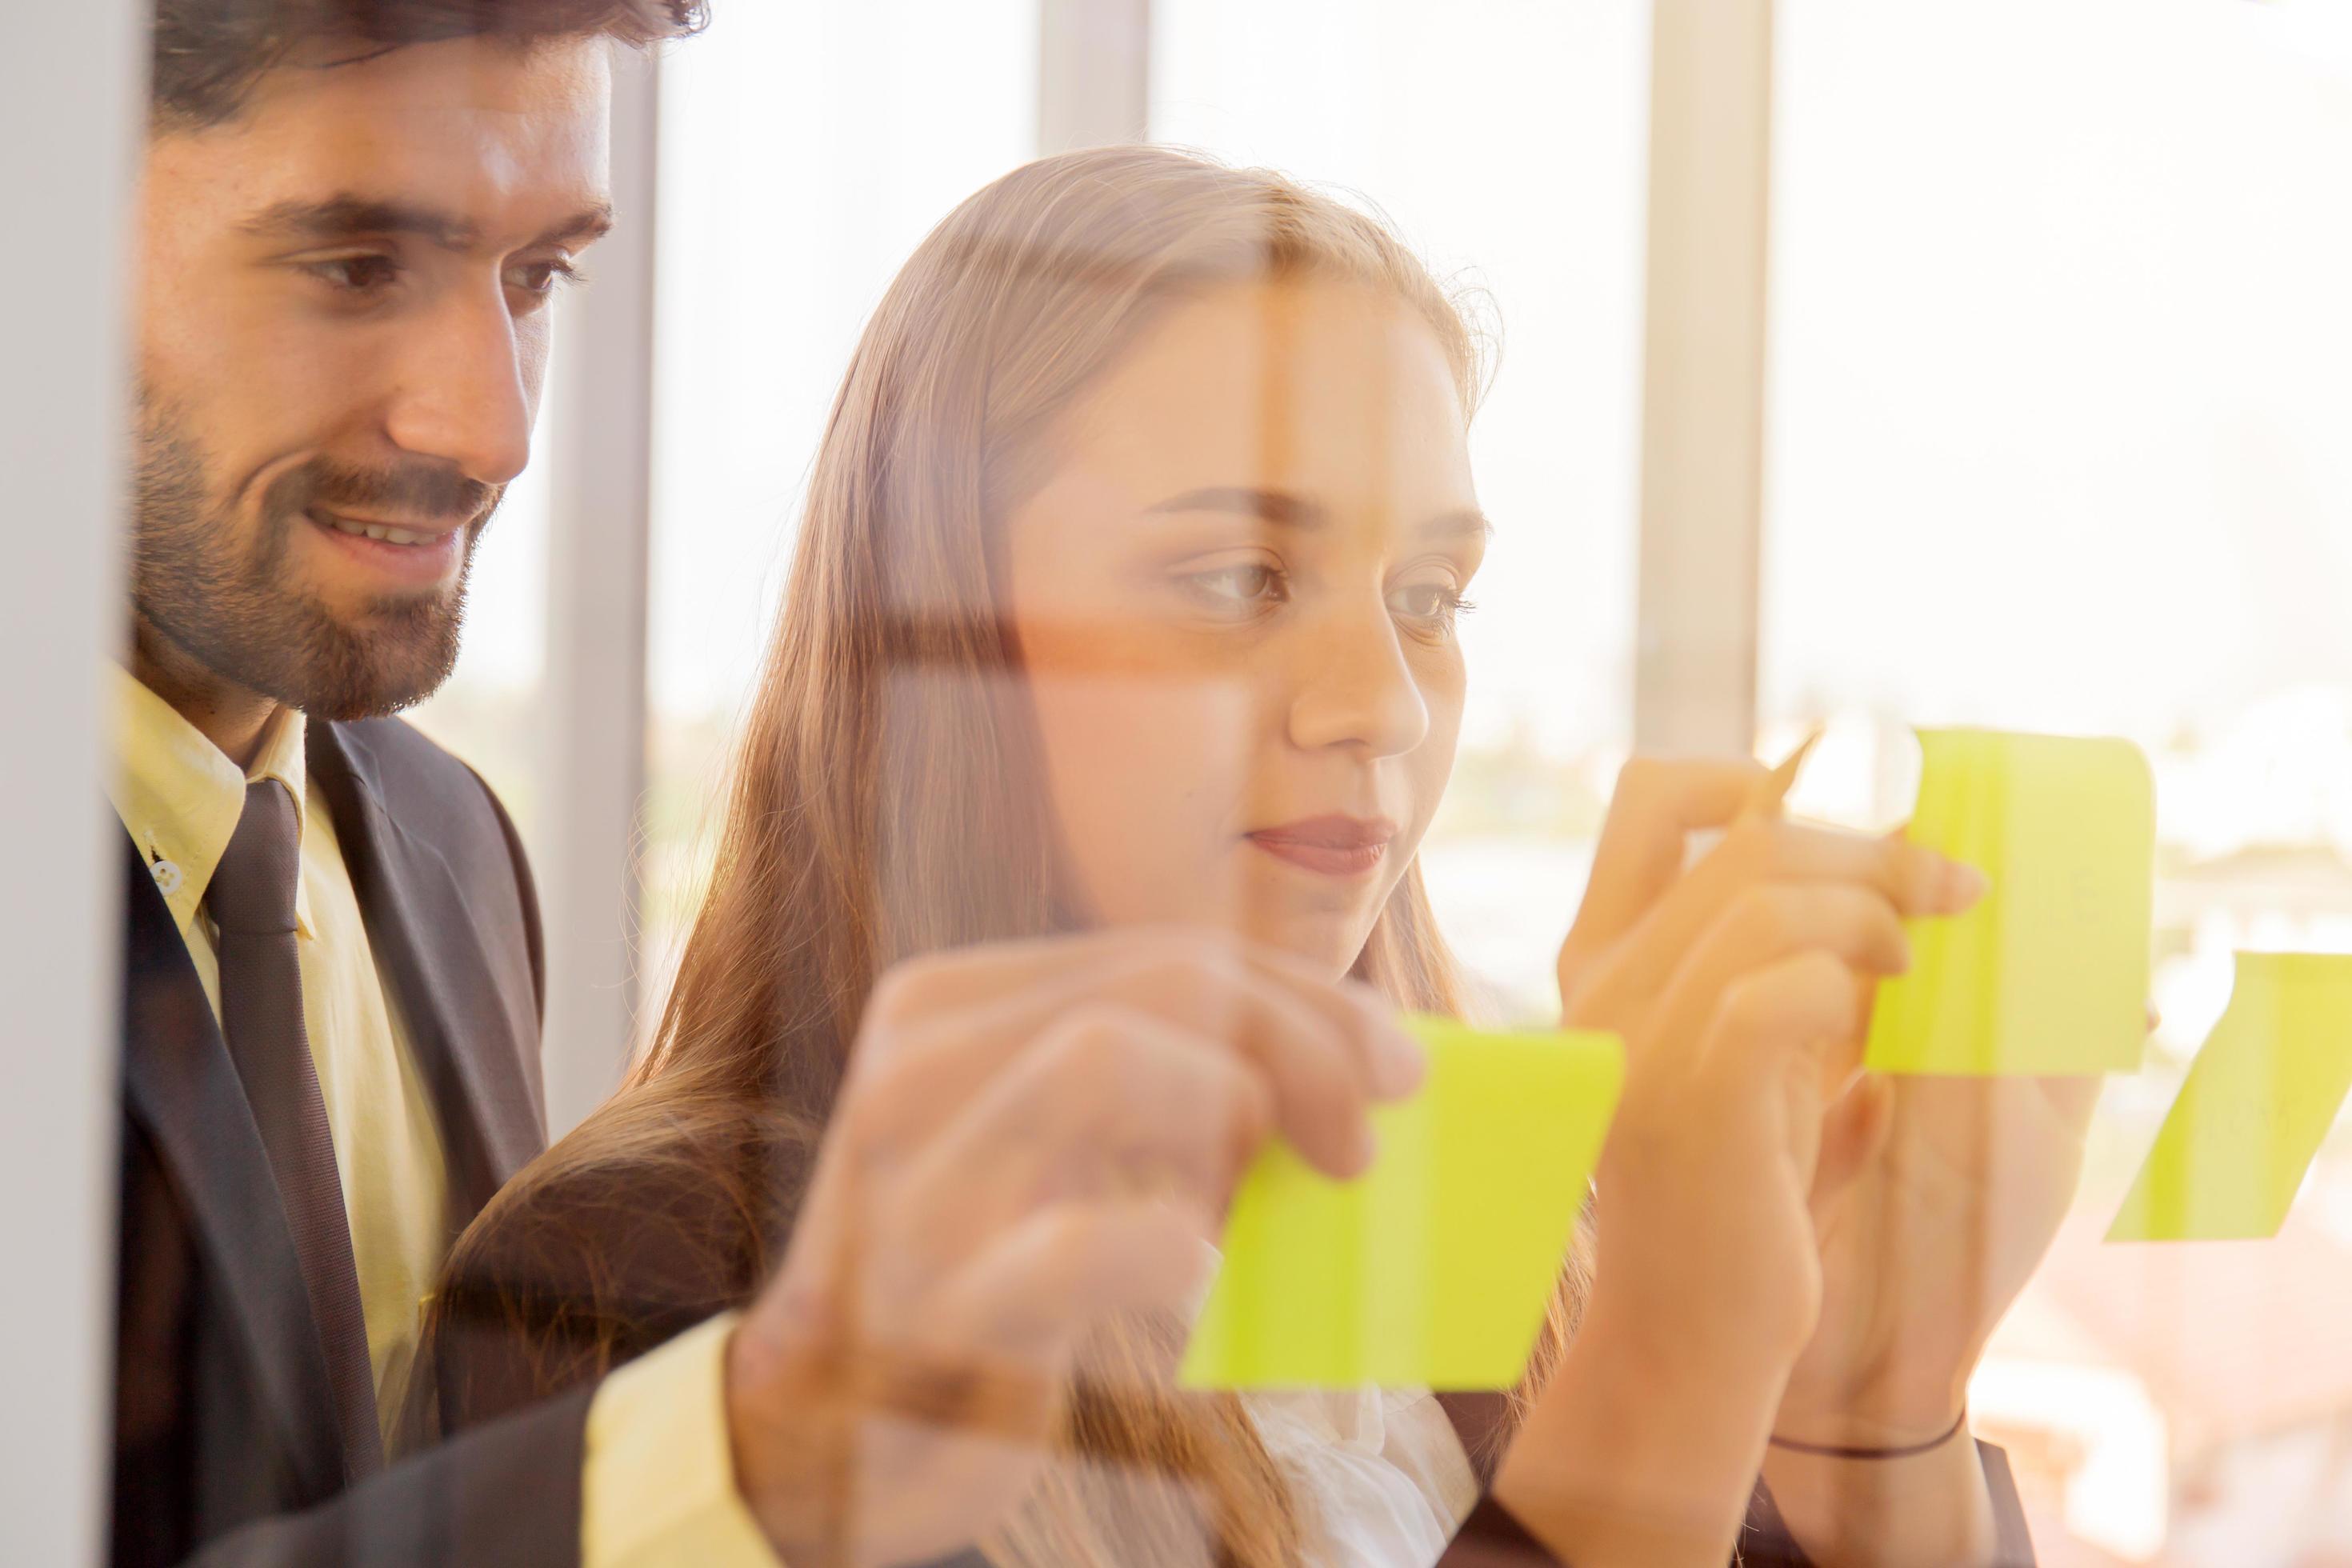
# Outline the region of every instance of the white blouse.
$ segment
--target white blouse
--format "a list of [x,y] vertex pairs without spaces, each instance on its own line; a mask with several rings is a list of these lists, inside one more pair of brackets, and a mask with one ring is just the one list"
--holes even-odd
[[[1344,1390],[1263,1390],[1240,1395],[1271,1458],[1307,1508],[1307,1561],[1316,1568],[1431,1568],[1479,1499],[1477,1480],[1448,1416],[1427,1388],[1385,1389],[1366,1385]],[[1196,1318],[1210,1291],[1206,1276],[1185,1316]],[[1204,1243],[1209,1261],[1222,1262],[1220,1250]]]
[[1427,1568],[1438,1559],[1478,1499],[1478,1483],[1450,1421],[1433,1394],[1425,1389],[1380,1389],[1368,1386],[1353,1390],[1254,1392],[1242,1398],[1270,1454],[1308,1509],[1308,1562],[1319,1568]]

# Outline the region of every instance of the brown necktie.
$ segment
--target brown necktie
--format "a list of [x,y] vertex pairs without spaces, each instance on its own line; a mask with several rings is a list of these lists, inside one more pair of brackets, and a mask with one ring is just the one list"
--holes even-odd
[[382,1451],[365,1330],[332,1138],[306,1032],[297,945],[295,906],[299,867],[299,819],[291,795],[280,782],[266,780],[249,784],[238,826],[205,893],[216,931],[224,1033],[258,1128],[282,1200],[327,1363],[349,1476],[365,1475],[382,1465]]

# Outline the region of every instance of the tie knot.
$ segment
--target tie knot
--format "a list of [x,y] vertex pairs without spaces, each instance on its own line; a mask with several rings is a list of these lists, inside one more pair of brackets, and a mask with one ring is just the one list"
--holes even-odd
[[295,931],[296,888],[299,873],[299,818],[290,792],[276,779],[250,783],[238,824],[205,892],[205,903],[223,933],[278,934]]

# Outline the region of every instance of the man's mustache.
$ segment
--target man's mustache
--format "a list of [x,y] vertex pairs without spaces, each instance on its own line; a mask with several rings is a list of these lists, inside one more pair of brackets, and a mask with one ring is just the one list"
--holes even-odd
[[500,499],[504,487],[480,483],[446,468],[428,464],[410,464],[380,469],[370,469],[315,459],[273,481],[264,505],[268,514],[282,518],[315,507],[368,514],[384,510],[404,520],[474,522],[486,519]]

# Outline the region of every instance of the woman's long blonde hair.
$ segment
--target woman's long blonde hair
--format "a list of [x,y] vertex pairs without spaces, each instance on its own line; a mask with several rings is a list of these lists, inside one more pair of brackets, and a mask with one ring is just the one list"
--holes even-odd
[[[1051,468],[1054,423],[1150,323],[1181,300],[1236,283],[1327,278],[1388,289],[1423,316],[1453,363],[1466,419],[1480,390],[1480,343],[1461,308],[1381,222],[1276,175],[1150,147],[1075,153],[1018,168],[966,201],[928,237],[898,274],[866,330],[831,409],[784,600],[741,742],[714,867],[654,1041],[620,1096],[551,1152],[499,1206],[580,1166],[653,1159],[710,1166],[697,1177],[736,1186],[744,1211],[791,1215],[876,977],[895,961],[946,948],[1069,929],[1055,890],[1055,838],[1005,604],[1002,521]],[[1061,1442],[1070,1457],[988,1550],[1003,1563],[1210,1562],[1271,1567],[1297,1562],[1307,1521],[1235,1398],[1171,1390],[1160,1378],[1176,1326],[1137,1322],[1091,1345]],[[1381,913],[1354,972],[1405,1007],[1459,1012],[1458,975],[1435,928],[1416,865]],[[745,1169],[724,1133],[749,1109],[798,1157]],[[1182,1484],[1138,1488],[1118,1479],[1138,1471]]]

